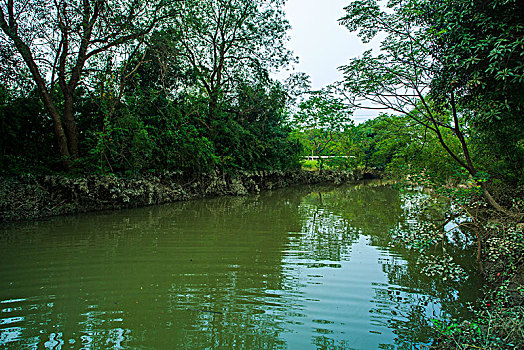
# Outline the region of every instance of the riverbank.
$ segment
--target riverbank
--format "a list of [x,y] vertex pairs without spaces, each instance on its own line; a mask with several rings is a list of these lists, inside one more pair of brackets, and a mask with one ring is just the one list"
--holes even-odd
[[[495,350],[524,349],[524,224],[520,215],[508,216],[491,211],[485,211],[475,217],[470,228],[475,234],[480,236],[482,244],[482,251],[481,260],[483,268],[483,296],[472,309],[473,317],[466,319],[452,319],[442,324],[435,324],[437,332],[434,348],[443,350],[476,348]],[[523,208],[515,208],[521,212]]]
[[159,174],[148,174],[137,177],[121,177],[114,175],[91,175],[80,177],[69,177],[62,175],[32,175],[4,178],[0,178],[0,222],[18,221],[85,212],[139,207],[207,197],[229,195],[239,195],[286,187],[291,185],[327,183],[340,184],[364,179],[381,177],[379,172],[346,172],[326,170],[321,173],[302,170],[294,171],[260,171],[248,172],[242,171],[232,174],[214,172],[198,175],[190,175],[179,172],[167,172]]
[[468,349],[472,348],[489,349],[524,349],[524,224],[507,219],[487,220],[481,225],[481,233],[483,240],[484,296],[473,310],[474,317],[467,320],[452,320],[439,330],[440,335],[436,349]]

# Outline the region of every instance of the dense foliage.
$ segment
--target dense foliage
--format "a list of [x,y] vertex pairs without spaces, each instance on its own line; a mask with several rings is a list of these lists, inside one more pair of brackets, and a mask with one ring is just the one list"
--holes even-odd
[[[345,9],[347,13],[339,22],[352,31],[356,31],[365,43],[381,35],[380,51],[369,50],[359,57],[353,58],[341,69],[345,77],[336,93],[343,95],[349,105],[358,108],[383,109],[395,114],[389,117],[390,125],[384,125],[387,134],[405,141],[390,160],[404,157],[407,161],[405,166],[426,174],[442,184],[448,182],[452,173],[463,172],[463,180],[472,179],[490,206],[504,212],[497,186],[502,183],[514,187],[523,186],[524,180],[522,90],[524,86],[524,43],[522,39],[522,5],[516,1],[489,1],[485,2],[455,1],[434,2],[425,0],[389,1],[387,7],[374,0],[353,0]],[[384,141],[381,146],[388,147],[394,142]],[[419,154],[412,153],[412,148],[420,148]]]
[[[288,26],[279,1],[212,0],[174,3],[130,1],[119,4],[95,0],[80,2],[49,2],[46,10],[45,1],[27,7],[11,1],[0,6],[0,37],[2,62],[19,67],[17,73],[2,65],[1,73],[5,78],[0,90],[1,170],[6,173],[47,172],[61,171],[133,173],[143,171],[170,170],[202,172],[217,168],[226,170],[243,169],[282,169],[296,166],[300,144],[289,140],[286,109],[289,97],[283,86],[269,78],[269,70],[285,66],[292,58],[284,45]],[[31,30],[41,39],[33,40]]]
[[524,129],[522,125],[524,121],[524,54],[524,3],[515,0],[503,1],[494,0],[480,2],[476,1],[449,1],[429,2],[423,7],[422,17],[436,37],[431,47],[433,56],[442,63],[432,80],[431,93],[437,101],[452,89],[456,92],[456,98],[463,107],[465,116],[471,127],[471,142],[477,154],[483,158],[486,172],[512,186],[517,186],[523,177],[524,163]]

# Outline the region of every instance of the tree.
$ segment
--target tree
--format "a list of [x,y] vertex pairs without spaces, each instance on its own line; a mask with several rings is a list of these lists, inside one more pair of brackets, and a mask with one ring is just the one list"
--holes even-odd
[[436,40],[431,47],[432,56],[442,63],[432,81],[431,94],[435,100],[447,95],[453,89],[459,104],[468,109],[468,121],[474,128],[476,138],[482,138],[482,143],[477,146],[493,164],[498,164],[490,170],[497,173],[506,182],[522,181],[522,173],[524,166],[524,146],[521,142],[524,138],[524,96],[522,92],[524,88],[524,23],[522,19],[524,12],[524,2],[515,0],[503,1],[498,0],[480,1],[445,1],[426,2],[422,8],[422,18],[427,24],[429,30],[436,34]]
[[524,105],[524,98],[521,92],[524,85],[524,23],[522,19],[524,12],[524,3],[516,0],[460,1],[443,0],[445,1],[423,3],[421,18],[428,27],[428,31],[436,33],[431,47],[432,55],[442,63],[433,80],[432,87],[435,97],[454,89],[457,98],[475,112],[474,118],[488,120],[505,118],[510,113],[519,111],[522,117]]
[[[118,60],[122,53],[121,49],[126,46],[138,46],[146,35],[163,19],[170,13],[164,9],[164,0],[152,1],[141,1],[65,0],[48,1],[44,0],[28,0],[22,1],[8,0],[0,5],[0,40],[3,46],[11,46],[24,61],[36,86],[47,112],[52,119],[59,150],[65,166],[69,168],[79,155],[77,125],[75,119],[75,93],[83,78],[96,64],[95,59],[113,59]],[[56,82],[61,96],[57,95]]]
[[176,52],[184,57],[186,62],[192,69],[208,101],[208,119],[206,125],[211,131],[214,127],[212,124],[216,115],[218,106],[221,101],[233,99],[237,86],[248,81],[254,82],[267,79],[269,69],[280,68],[291,60],[291,54],[284,46],[288,24],[284,18],[282,6],[284,2],[277,0],[256,0],[252,1],[234,0],[190,0],[181,2],[177,5],[181,14],[174,25],[181,42],[176,43]]
[[[467,121],[468,110],[457,102],[457,90],[453,81],[448,81],[449,89],[443,93],[438,100],[431,98],[430,91],[433,79],[445,63],[432,56],[431,46],[438,41],[438,33],[428,28],[427,24],[422,20],[421,11],[422,0],[413,0],[405,1],[399,0],[389,1],[387,10],[383,10],[376,0],[355,0],[345,8],[347,15],[339,21],[350,30],[357,31],[364,42],[368,42],[379,33],[387,36],[381,41],[381,53],[374,55],[370,49],[363,56],[352,59],[349,64],[340,68],[344,73],[343,92],[352,106],[359,108],[390,110],[407,116],[430,132],[435,134],[440,144],[451,158],[469,173],[481,188],[485,198],[491,206],[500,211],[504,210],[488,191],[476,164],[474,164],[467,139],[470,127]],[[449,132],[453,135],[461,147],[457,150],[452,148],[444,135]]]
[[259,169],[284,169],[298,166],[299,144],[289,139],[290,128],[287,121],[288,116],[286,108],[287,96],[280,83],[267,84],[265,81],[257,84],[243,84],[238,86],[236,101],[227,105],[227,113],[222,113],[221,121],[216,127],[215,148],[224,168]]
[[300,103],[298,112],[295,116],[295,122],[298,127],[305,135],[312,148],[312,152],[318,157],[320,164],[319,171],[323,170],[324,157],[329,150],[335,143],[336,139],[347,125],[351,123],[350,118],[352,112],[344,105],[340,99],[330,94],[324,90],[310,92],[308,99]]

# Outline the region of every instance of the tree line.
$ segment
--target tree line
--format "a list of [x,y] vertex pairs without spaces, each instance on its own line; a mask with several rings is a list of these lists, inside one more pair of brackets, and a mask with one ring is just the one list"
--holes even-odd
[[288,140],[289,129],[285,111],[289,98],[283,85],[269,78],[269,72],[294,60],[285,46],[287,24],[280,1],[207,0],[203,1],[129,1],[81,0],[76,1],[10,0],[0,4],[0,53],[2,82],[0,86],[2,171],[10,173],[47,171],[106,172],[133,172],[145,170],[209,170],[215,167],[232,169],[284,168],[296,165],[297,144]]

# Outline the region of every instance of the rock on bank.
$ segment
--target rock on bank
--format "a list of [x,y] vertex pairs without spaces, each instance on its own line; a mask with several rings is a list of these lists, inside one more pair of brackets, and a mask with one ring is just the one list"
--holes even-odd
[[232,174],[214,172],[207,174],[192,176],[177,172],[168,172],[161,174],[136,177],[118,177],[114,175],[91,175],[83,177],[68,177],[61,175],[22,176],[14,178],[0,178],[0,222],[24,220],[91,211],[137,207],[205,197],[227,195],[243,195],[254,192],[285,187],[296,184],[305,184],[328,183],[340,184],[371,177],[367,174],[333,171],[326,171],[322,173],[297,170],[299,171],[269,171],[239,172]]

